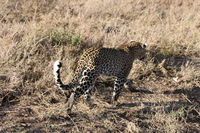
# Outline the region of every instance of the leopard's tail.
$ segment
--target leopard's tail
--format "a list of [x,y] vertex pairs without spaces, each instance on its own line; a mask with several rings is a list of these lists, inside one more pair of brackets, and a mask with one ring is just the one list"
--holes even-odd
[[62,63],[61,62],[57,60],[54,64],[53,71],[55,82],[58,87],[62,90],[69,90],[73,88],[73,83],[67,84],[69,85],[64,85],[61,80],[60,77],[60,69],[62,65]]

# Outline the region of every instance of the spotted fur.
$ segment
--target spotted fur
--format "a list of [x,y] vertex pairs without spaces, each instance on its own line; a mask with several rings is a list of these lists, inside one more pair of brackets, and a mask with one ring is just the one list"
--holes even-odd
[[95,106],[94,105],[90,100],[92,90],[94,87],[96,79],[101,75],[110,76],[111,76],[115,77],[115,81],[112,99],[112,103],[116,105],[120,90],[121,90],[123,85],[127,88],[134,88],[131,84],[131,82],[127,77],[132,67],[133,62],[135,59],[139,59],[143,57],[144,57],[146,50],[145,51],[146,45],[139,42],[135,42],[133,41],[125,45],[123,45],[115,49],[111,48],[90,48],[84,52],[84,53],[81,57],[78,63],[78,66],[75,72],[72,82],[67,85],[64,85],[60,79],[60,68],[63,64],[59,61],[54,62],[54,73],[55,81],[58,87],[63,90],[72,90],[72,88],[75,88],[75,90],[71,95],[67,103],[67,107],[69,112],[70,112],[72,108],[74,103],[79,97],[85,93],[86,95],[86,100],[91,107]]

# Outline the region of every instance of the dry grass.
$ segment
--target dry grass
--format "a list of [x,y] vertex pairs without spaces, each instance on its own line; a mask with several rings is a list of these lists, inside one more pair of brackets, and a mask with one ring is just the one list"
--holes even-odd
[[[200,21],[200,1],[196,0],[191,1],[189,0],[155,0],[151,1],[145,0],[140,0],[136,1],[128,0],[123,1],[117,0],[86,0],[71,1],[67,0],[37,0],[33,1],[21,0],[1,0],[0,3],[0,67],[0,105],[0,131],[5,132],[114,132],[199,132],[200,124],[199,90],[200,86],[199,79]],[[139,93],[131,93],[124,90],[119,100],[123,104],[118,108],[111,106],[109,101],[112,88],[109,82],[105,84],[101,82],[97,83],[97,92],[93,99],[98,105],[97,108],[91,110],[81,102],[75,105],[74,114],[69,116],[65,112],[65,94],[56,87],[53,78],[52,71],[52,67],[55,60],[62,60],[63,64],[62,72],[61,76],[64,83],[70,82],[77,60],[84,49],[93,46],[115,47],[128,42],[133,39],[148,44],[151,52],[145,62],[135,62],[134,66],[129,76],[133,81],[138,89],[143,90]],[[173,77],[177,79],[175,83]]]

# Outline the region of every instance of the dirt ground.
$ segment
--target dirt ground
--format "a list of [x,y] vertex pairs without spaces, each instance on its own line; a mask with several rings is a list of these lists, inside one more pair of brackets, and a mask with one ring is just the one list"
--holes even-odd
[[[65,111],[65,107],[66,101],[59,101],[52,97],[50,104],[38,104],[30,106],[19,104],[15,101],[7,103],[3,103],[0,109],[1,125],[1,132],[31,132],[35,133],[42,132],[92,132],[128,132],[139,132],[143,133],[148,132],[187,132],[196,133],[200,132],[200,92],[199,79],[192,81],[182,81],[177,82],[171,77],[161,76],[158,72],[154,71],[147,76],[137,80],[133,81],[134,86],[140,91],[138,92],[131,92],[125,89],[124,88],[119,98],[119,106],[111,106],[110,101],[113,85],[111,81],[102,82],[100,79],[96,84],[96,90],[93,95],[92,100],[98,106],[92,109],[84,104],[84,100],[80,100],[74,107],[71,114],[68,115]],[[199,71],[199,65],[197,62],[194,67]]]

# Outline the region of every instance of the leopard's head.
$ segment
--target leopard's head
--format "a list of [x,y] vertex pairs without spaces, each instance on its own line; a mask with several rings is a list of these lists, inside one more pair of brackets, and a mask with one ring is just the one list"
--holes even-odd
[[145,57],[147,44],[144,44],[139,42],[131,41],[131,42],[127,44],[120,47],[119,48],[119,49],[123,49],[125,51],[129,53],[133,56],[134,59],[141,59]]

